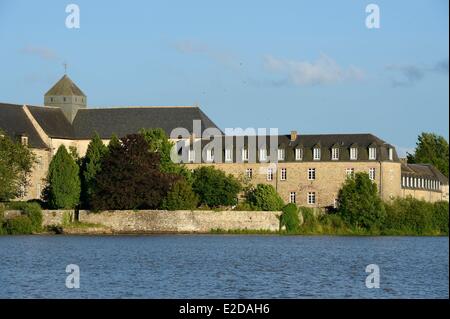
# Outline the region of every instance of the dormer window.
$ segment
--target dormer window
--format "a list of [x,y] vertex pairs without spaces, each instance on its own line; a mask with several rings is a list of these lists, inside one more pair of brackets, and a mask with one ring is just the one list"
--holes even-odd
[[301,148],[296,148],[295,151],[295,159],[298,160],[302,160],[303,158],[303,149]]
[[320,160],[321,158],[321,149],[319,147],[315,147],[313,150],[313,160]]
[[190,162],[194,162],[195,160],[195,151],[193,149],[189,149],[188,152],[188,161]]
[[63,101],[66,102],[66,97],[63,97]]
[[284,160],[285,158],[285,150],[283,149],[278,149],[278,160]]
[[259,159],[262,163],[263,162],[267,160],[267,149],[265,148],[261,148],[259,151]]
[[389,160],[390,160],[392,161],[394,157],[394,153],[393,148],[389,148],[388,152]]
[[331,159],[334,160],[339,160],[339,148],[337,147],[333,147],[332,150]]
[[214,153],[213,149],[209,149],[206,151],[206,155],[207,159],[205,159],[209,162],[212,162],[214,159]]
[[376,147],[371,146],[370,148],[369,146],[369,160],[376,160],[377,155],[377,151],[376,153],[377,150]]
[[228,148],[226,149],[225,150],[225,161],[230,162],[232,161],[232,150]]
[[249,157],[249,154],[248,149],[244,148],[242,150],[242,161],[248,161]]
[[350,160],[357,160],[358,156],[358,151],[357,147],[351,147],[350,150]]

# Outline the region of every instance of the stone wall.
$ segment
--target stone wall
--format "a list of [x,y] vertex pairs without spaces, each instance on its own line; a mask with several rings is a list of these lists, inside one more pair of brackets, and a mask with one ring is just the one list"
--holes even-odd
[[101,224],[108,227],[113,231],[118,232],[162,232],[196,232],[201,233],[208,232],[212,229],[234,230],[238,229],[261,230],[261,229],[275,231],[279,230],[279,216],[282,212],[246,211],[179,211],[145,210],[136,211],[128,210],[123,211],[108,211],[97,213],[86,211],[79,211],[79,221],[88,223]]

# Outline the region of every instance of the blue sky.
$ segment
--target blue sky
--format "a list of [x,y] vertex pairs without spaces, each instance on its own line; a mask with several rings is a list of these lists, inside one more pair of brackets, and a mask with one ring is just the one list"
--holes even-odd
[[[68,74],[86,94],[91,107],[131,105],[198,105],[222,128],[232,127],[277,128],[282,134],[297,129],[300,134],[321,133],[357,133],[370,132],[397,146],[400,154],[415,146],[417,135],[424,131],[431,131],[449,137],[448,0],[418,1],[205,1],[18,1],[0,0],[0,102],[43,104],[43,95],[63,74],[63,63],[68,62]],[[65,27],[66,5],[76,3],[80,9],[80,29],[69,29]],[[366,7],[371,2],[380,7],[380,29],[369,29],[365,27]]]

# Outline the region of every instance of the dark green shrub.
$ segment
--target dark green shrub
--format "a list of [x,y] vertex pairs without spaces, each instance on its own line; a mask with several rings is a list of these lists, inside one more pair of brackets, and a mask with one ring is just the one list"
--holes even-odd
[[39,204],[34,202],[11,202],[9,203],[8,204],[8,208],[12,210],[19,210],[21,211],[23,216],[29,218],[32,225],[32,231],[35,232],[40,232],[42,229],[42,221],[43,219],[42,212],[41,208]]
[[359,172],[361,173],[356,173],[354,178],[348,178],[339,192],[338,198],[339,202],[338,213],[347,224],[368,229],[378,229],[382,227],[386,214],[384,205],[378,194],[377,185],[371,181],[367,173]]
[[6,220],[6,229],[7,233],[11,235],[32,234],[33,232],[33,226],[31,220],[26,215],[22,215],[11,219]]
[[6,234],[6,230],[4,228],[4,214],[5,208],[3,204],[1,202],[0,205],[0,235]]
[[70,209],[74,208],[79,204],[81,188],[79,173],[79,167],[72,155],[71,156],[63,144],[58,149],[49,166],[47,178],[47,185],[44,191],[44,198],[49,203],[50,207],[55,208]]
[[298,232],[300,224],[299,215],[299,210],[298,208],[295,204],[292,203],[288,204],[282,208],[282,213],[280,217],[280,225],[281,227],[285,226],[288,233],[293,233]]
[[385,204],[386,210],[386,218],[384,222],[383,228],[392,232],[422,235],[434,233],[433,217],[434,211],[433,204],[422,200],[415,199],[411,197],[403,199],[399,198],[390,203]]
[[434,203],[433,222],[432,220],[433,225],[433,229],[438,230],[443,234],[447,234],[448,236],[449,230],[449,203],[447,202],[442,201]]
[[210,166],[208,167],[201,167],[196,169],[193,174],[193,185],[192,187],[194,191],[199,197],[200,205],[206,205],[212,208],[222,206],[232,206],[237,204],[237,197],[242,188],[241,183],[236,178],[231,175],[226,175],[223,171]]
[[180,210],[187,209],[185,210],[195,209],[198,204],[198,196],[194,193],[190,184],[183,179],[176,182],[175,183],[165,199],[163,201],[161,207],[162,209],[171,210]]
[[282,209],[284,205],[284,203],[278,193],[272,185],[264,184],[258,184],[256,187],[248,191],[246,195],[246,199],[249,204],[254,207],[258,210],[269,211],[278,211]]

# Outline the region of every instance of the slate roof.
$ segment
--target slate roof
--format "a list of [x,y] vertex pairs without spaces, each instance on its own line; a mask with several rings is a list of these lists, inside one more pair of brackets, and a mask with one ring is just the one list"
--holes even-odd
[[[350,161],[350,147],[358,147],[358,161],[374,161],[369,159],[369,146],[377,148],[377,160],[389,160],[389,148],[394,148],[393,161],[399,163],[399,159],[394,147],[372,134],[367,133],[365,134],[321,134],[309,135],[297,134],[297,138],[293,141],[290,140],[290,135],[279,135],[274,137],[278,139],[277,148],[285,148],[285,162],[296,161],[295,156],[295,149],[299,148],[303,149],[303,161],[313,161],[313,148],[320,147],[321,151],[321,161],[331,161],[331,149],[339,145],[339,161]],[[238,145],[236,136],[223,136],[222,143],[223,152],[232,145],[233,153],[233,161],[236,161],[236,156],[240,155],[242,145]],[[271,136],[258,136],[256,139],[256,148],[258,149],[265,145],[269,156],[270,152],[270,142]],[[249,146],[249,137],[244,135],[244,141],[242,142],[245,148]],[[202,149],[213,140],[202,140]],[[249,152],[250,159],[252,157],[251,151]],[[260,155],[256,153],[256,158]]]
[[63,113],[61,108],[55,107],[49,107],[27,106],[31,113],[38,123],[47,134],[48,135],[53,138],[65,138],[70,139],[74,137],[74,132],[72,126]]
[[86,97],[86,96],[76,84],[66,75],[65,75],[44,95],[47,96],[82,96]]
[[178,128],[186,128],[189,132],[193,132],[193,120],[201,120],[201,130],[212,127],[218,128],[198,107],[188,107],[134,107],[112,108],[86,109],[80,109],[77,114],[73,122],[74,136],[80,139],[90,139],[96,131],[102,138],[109,138],[114,134],[120,137],[133,133],[137,133],[141,128],[162,128],[169,136],[173,129]]
[[425,178],[431,178],[439,180],[442,184],[448,185],[448,178],[444,175],[436,168],[433,165],[429,164],[411,164],[407,163],[409,164],[402,164],[402,175],[422,177]]
[[21,105],[9,104],[0,103],[0,130],[4,131],[10,138],[16,141],[20,139],[21,135],[25,134],[28,138],[28,143],[30,147],[43,149],[48,147],[40,137],[38,133],[31,122],[28,118],[23,109]]

